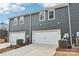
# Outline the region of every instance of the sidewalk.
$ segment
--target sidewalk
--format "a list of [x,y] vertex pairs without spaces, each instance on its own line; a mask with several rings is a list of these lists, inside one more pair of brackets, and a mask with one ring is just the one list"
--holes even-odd
[[10,44],[9,42],[6,43],[1,43],[0,45],[0,49],[5,48],[11,45]]

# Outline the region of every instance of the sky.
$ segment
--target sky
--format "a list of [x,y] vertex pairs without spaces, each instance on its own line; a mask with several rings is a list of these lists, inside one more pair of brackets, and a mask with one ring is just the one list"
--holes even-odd
[[8,18],[10,17],[19,15],[29,12],[40,10],[44,8],[45,8],[57,5],[56,3],[0,3],[0,23],[3,22],[8,24],[9,23],[9,19]]

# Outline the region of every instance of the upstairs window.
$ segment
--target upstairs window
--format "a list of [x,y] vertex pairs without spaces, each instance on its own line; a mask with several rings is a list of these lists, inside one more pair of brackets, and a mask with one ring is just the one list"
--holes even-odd
[[19,24],[24,24],[24,17],[22,15],[19,19]]
[[39,21],[45,21],[45,12],[40,12],[39,17]]
[[14,18],[14,25],[17,25],[17,18]]
[[53,9],[54,10],[49,10],[48,13],[48,20],[54,20],[55,18],[55,10]]

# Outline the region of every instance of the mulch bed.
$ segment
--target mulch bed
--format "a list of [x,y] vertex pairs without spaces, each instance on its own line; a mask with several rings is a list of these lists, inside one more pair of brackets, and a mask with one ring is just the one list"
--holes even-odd
[[72,49],[64,48],[56,48],[56,51],[60,51],[71,52],[79,52],[79,48],[70,48]]
[[53,55],[56,56],[79,56],[79,52],[71,52],[59,51],[55,51],[57,52]]
[[57,48],[56,50],[56,54],[55,52],[54,56],[79,56],[79,48],[74,48],[70,49],[64,48]]
[[24,45],[10,45],[10,46],[6,48],[0,49],[0,53],[4,53],[4,52],[8,51],[19,48],[19,47],[26,46]]

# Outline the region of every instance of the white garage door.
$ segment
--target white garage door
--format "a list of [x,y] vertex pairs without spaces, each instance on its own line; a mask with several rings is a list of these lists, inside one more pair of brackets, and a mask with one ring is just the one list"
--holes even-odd
[[61,39],[61,35],[60,30],[42,30],[40,31],[33,31],[32,34],[32,43],[37,43],[50,44],[58,44],[58,40]]
[[10,32],[9,35],[9,42],[16,44],[17,39],[23,39],[25,42],[25,32]]

